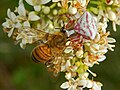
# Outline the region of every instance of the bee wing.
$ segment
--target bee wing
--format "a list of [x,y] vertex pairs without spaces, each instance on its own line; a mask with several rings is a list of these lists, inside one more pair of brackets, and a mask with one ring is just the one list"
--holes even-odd
[[34,44],[43,44],[50,40],[52,39],[50,38],[54,36],[54,34],[48,33],[43,30],[35,29],[33,29],[37,31],[36,32],[37,37],[33,43]]
[[54,73],[52,70],[51,72],[47,66],[48,76],[49,76],[51,81],[54,82],[58,81],[60,76],[60,73]]

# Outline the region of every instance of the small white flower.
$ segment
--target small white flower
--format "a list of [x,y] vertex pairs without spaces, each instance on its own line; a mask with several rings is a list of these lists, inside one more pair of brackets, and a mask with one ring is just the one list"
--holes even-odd
[[67,60],[64,66],[63,64],[61,67],[61,72],[67,70],[71,65],[70,60]]
[[11,28],[11,27],[13,23],[11,20],[6,18],[6,22],[5,22],[1,25],[5,28]]
[[[18,22],[23,22],[23,27],[30,27],[30,25],[29,21],[36,21],[40,19],[41,18],[37,15],[36,15],[35,11],[33,11],[26,13],[26,10],[23,3],[23,0],[20,0],[19,3],[19,5],[17,9],[16,7],[16,12],[18,12],[19,16],[18,14],[17,19],[20,21]],[[27,14],[28,14],[28,15],[27,16]]]
[[64,82],[60,87],[63,89],[72,90],[76,90],[77,86],[77,78],[75,81],[74,78],[71,78],[68,82]]
[[78,85],[83,86],[82,88],[86,88],[86,87],[91,89],[89,90],[101,90],[101,88],[102,84],[100,82],[96,82],[91,80],[79,80],[78,83]]
[[92,88],[92,81],[84,79],[85,80],[79,80],[78,83],[79,86],[82,86],[82,88],[88,87],[86,88]]
[[6,23],[5,21],[2,25],[6,30],[6,28],[11,29],[6,33],[8,33],[8,37],[12,37],[11,36],[15,28],[19,28],[23,25],[19,25],[21,24],[17,22],[17,17],[13,12],[12,13],[10,9],[7,10],[7,14],[9,18],[10,19],[6,18]]
[[39,11],[38,12],[41,10],[41,6],[39,5],[44,4],[45,4],[51,1],[52,0],[25,0],[28,4],[34,7],[35,11]]
[[93,86],[92,89],[95,90],[101,90],[101,88],[102,84],[99,82],[93,82]]
[[105,22],[101,23],[100,21],[98,24],[98,29],[102,29],[103,32],[106,32],[106,29],[108,25],[106,20]]
[[[29,27],[28,28],[26,27],[26,28],[20,28],[20,29],[18,29],[19,33],[18,36],[16,37],[16,41],[20,41],[20,46],[21,46],[21,48],[23,48],[24,49],[25,48],[26,44],[32,44],[35,37],[36,38],[37,36],[36,34],[32,32],[32,29],[31,29]],[[34,29],[33,30],[34,30]]]

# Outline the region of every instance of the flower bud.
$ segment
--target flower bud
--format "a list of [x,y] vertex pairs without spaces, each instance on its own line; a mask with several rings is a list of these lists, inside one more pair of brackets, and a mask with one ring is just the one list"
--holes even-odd
[[52,15],[57,15],[58,13],[58,12],[55,8],[52,13],[54,14]]
[[50,8],[47,6],[46,5],[43,9],[43,13],[46,14],[50,13]]
[[76,14],[77,12],[77,8],[73,7],[69,7],[68,11],[70,15],[71,14]]

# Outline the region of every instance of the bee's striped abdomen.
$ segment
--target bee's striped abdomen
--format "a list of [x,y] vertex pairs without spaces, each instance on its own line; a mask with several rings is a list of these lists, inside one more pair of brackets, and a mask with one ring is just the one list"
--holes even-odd
[[47,44],[42,44],[44,45],[40,45],[34,48],[34,50],[32,52],[32,57],[35,62],[39,62],[46,63],[48,61],[52,59],[51,50]]

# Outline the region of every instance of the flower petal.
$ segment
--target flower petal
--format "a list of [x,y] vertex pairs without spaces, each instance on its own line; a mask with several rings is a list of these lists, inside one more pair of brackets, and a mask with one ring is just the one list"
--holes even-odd
[[107,46],[109,50],[114,51],[113,47],[115,47],[115,45],[109,44]]
[[41,10],[41,6],[34,6],[34,10],[39,12]]
[[10,19],[6,19],[6,22],[2,23],[2,26],[5,28],[10,28],[10,23],[12,23]]
[[65,65],[67,69],[70,65],[71,66],[70,60],[67,60],[66,64]]
[[30,5],[35,6],[36,5],[45,4],[51,1],[52,0],[26,0],[26,2]]
[[72,78],[72,77],[71,73],[66,73],[65,78],[68,80]]
[[65,53],[69,53],[73,51],[73,48],[71,47],[67,47],[64,51]]
[[25,21],[23,24],[24,27],[30,27],[30,25],[29,21]]
[[12,13],[10,9],[8,9],[7,12],[8,17],[14,22],[16,22],[16,16],[13,12]]
[[90,73],[87,72],[79,74],[79,77],[82,79],[87,79],[89,75],[89,74]]
[[106,56],[105,55],[101,55],[99,56],[97,61],[101,62],[105,60],[106,58]]
[[109,43],[115,43],[117,41],[113,38],[109,37],[107,39]]
[[22,49],[26,49],[24,48],[27,46],[22,43],[20,43],[20,46]]
[[64,82],[60,87],[63,89],[65,89],[69,88],[69,83],[68,82]]
[[60,0],[52,0],[52,2],[58,2],[62,0]]
[[13,29],[12,27],[8,33],[8,37],[12,37],[11,36],[14,30],[14,26]]
[[87,83],[87,81],[85,80],[79,80],[78,83],[79,86],[83,86],[83,88],[86,87]]
[[21,28],[22,26],[22,24],[18,22],[19,23],[15,24],[15,28]]
[[18,34],[18,37],[17,35],[16,40],[18,40],[22,38],[22,34]]
[[18,14],[21,16],[26,16],[26,12],[23,2],[23,0],[20,0],[19,3],[18,10]]
[[41,2],[41,4],[45,4],[51,1],[52,0],[40,0]]
[[85,87],[90,88],[93,86],[93,82],[91,80],[87,80],[87,86]]
[[101,85],[102,87],[101,83],[100,85],[95,82],[93,84],[93,88],[91,89],[96,90],[101,90]]
[[33,0],[25,0],[28,4],[33,6],[34,5]]
[[70,90],[74,90],[77,89],[73,86],[71,86],[67,89]]
[[36,21],[40,19],[40,17],[36,15],[34,11],[33,11],[29,13],[28,18],[28,19],[32,21]]
[[30,36],[28,38],[28,43],[31,44],[32,44],[33,40],[33,38],[34,37]]

